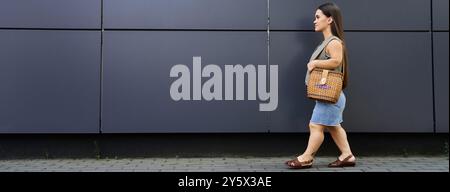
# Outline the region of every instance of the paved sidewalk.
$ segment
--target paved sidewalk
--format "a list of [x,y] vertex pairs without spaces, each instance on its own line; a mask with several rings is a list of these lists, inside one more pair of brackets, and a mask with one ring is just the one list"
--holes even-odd
[[303,170],[290,170],[283,163],[292,157],[244,157],[240,158],[234,157],[218,157],[216,158],[152,158],[106,159],[47,159],[25,160],[0,160],[0,172],[103,172],[200,172],[228,172],[232,171],[243,172],[290,172],[294,171],[317,172],[449,172],[449,161],[448,157],[359,157],[357,163],[357,167],[343,168],[328,168],[327,164],[335,159],[335,157],[317,157],[312,168]]

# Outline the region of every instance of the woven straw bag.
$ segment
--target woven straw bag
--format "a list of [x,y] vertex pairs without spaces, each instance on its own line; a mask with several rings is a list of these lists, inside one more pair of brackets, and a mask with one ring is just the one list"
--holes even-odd
[[342,90],[344,74],[340,72],[316,68],[311,72],[307,85],[307,97],[311,99],[318,100],[324,102],[331,103],[335,103],[338,101],[340,94]]
[[[311,99],[329,103],[336,103],[340,96],[342,90],[345,71],[345,61],[342,66],[341,71],[329,70],[319,68],[315,68],[308,74],[310,79],[306,82],[307,86],[307,97]],[[316,50],[311,57],[310,60],[311,61],[317,58],[321,52],[325,49],[326,45],[332,40],[337,39],[340,41],[337,37],[333,36],[324,41]]]

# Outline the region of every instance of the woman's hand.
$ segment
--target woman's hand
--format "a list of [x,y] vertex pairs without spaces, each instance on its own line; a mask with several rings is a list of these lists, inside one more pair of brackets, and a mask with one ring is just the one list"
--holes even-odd
[[315,62],[316,64],[316,60],[314,60],[312,61],[307,64],[308,72],[310,72],[316,67]]

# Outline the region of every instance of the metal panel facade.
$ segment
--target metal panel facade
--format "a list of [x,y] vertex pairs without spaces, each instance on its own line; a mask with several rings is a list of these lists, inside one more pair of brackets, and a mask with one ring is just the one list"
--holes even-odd
[[[344,114],[344,126],[348,131],[355,132],[433,132],[433,118],[431,48],[430,36],[425,33],[367,32],[346,32],[349,61],[349,87],[345,91],[348,102]],[[314,49],[320,42],[322,37],[312,32],[271,32],[271,38],[270,59],[272,64],[280,64],[279,97],[280,102],[277,111],[270,113],[271,130],[286,132],[303,132],[308,130],[307,126],[312,113],[314,102],[306,98],[306,90],[304,82],[306,67],[310,55]]]
[[432,75],[431,50],[431,39],[429,34],[413,32],[409,33],[385,32],[352,32],[347,34],[347,44],[349,52],[349,85],[347,93],[347,107],[344,113],[344,120],[349,131],[358,132],[433,132]]
[[99,88],[100,84],[100,32],[86,31],[82,32],[68,31],[33,31],[23,30],[19,31],[9,30],[0,30],[0,133],[98,133],[100,96]]
[[[344,22],[344,30],[428,30],[430,26],[430,10],[431,4],[429,0],[398,0],[394,1],[384,0],[334,0],[342,11]],[[314,0],[272,0],[270,3],[270,28],[274,30],[314,30],[313,26],[314,16],[317,7],[322,3]]]
[[[104,47],[103,113],[103,132],[267,132],[267,115],[259,110],[259,101],[248,100],[247,86],[245,90],[245,100],[225,100],[225,76],[224,65],[258,65],[267,66],[267,51],[265,46],[266,32],[240,32],[234,31],[222,32],[155,31],[151,32],[143,31],[127,32],[121,31],[105,32]],[[206,101],[203,94],[200,100],[194,100],[194,79],[198,77],[195,73],[193,67],[193,56],[201,56],[202,74],[208,64],[214,64],[221,68],[222,73],[217,76],[222,82],[222,100]],[[176,64],[182,64],[189,69],[189,80],[190,87],[182,87],[190,90],[190,99],[177,101],[171,98],[170,90],[172,85],[178,78],[169,76],[172,69]],[[210,77],[201,77],[202,90],[205,83]]]
[[314,101],[306,99],[306,89],[304,81],[306,72],[306,65],[310,56],[321,39],[320,34],[316,34],[312,32],[270,32],[270,65],[279,65],[279,100],[278,109],[270,113],[270,125],[271,131],[278,132],[304,132],[308,131],[308,124],[314,104]]
[[[91,0],[0,0],[0,133],[132,133],[169,132],[306,132],[314,103],[306,98],[304,79],[308,58],[322,39],[322,34],[313,32],[313,20],[315,9],[321,2],[309,0]],[[347,107],[344,113],[344,127],[350,132],[448,132],[448,0],[335,0],[343,12],[347,47],[349,51],[350,83],[346,91]],[[277,66],[277,108],[272,111],[260,111],[260,104],[267,103],[259,95],[259,65],[266,69],[266,89],[270,89],[270,66]],[[242,101],[236,98],[237,83],[233,83],[233,99],[226,100],[226,66],[254,66],[256,76],[245,76],[242,82],[244,95]],[[181,83],[179,72],[169,73],[178,63],[186,66],[179,68],[189,72],[189,100],[176,101],[170,91],[179,93],[180,89],[171,89],[174,82]],[[215,93],[216,89],[203,89],[204,84],[221,82],[221,99],[208,101],[198,90]],[[206,68],[205,74],[194,76],[194,59],[198,55],[201,59],[200,73]],[[255,78],[256,99],[249,99],[249,78]],[[211,70],[220,70],[220,78],[212,75]]]
[[444,30],[448,31],[449,29],[449,0],[432,0],[433,5],[432,10],[433,8],[433,30]]
[[241,29],[258,29],[262,30],[266,29],[267,21],[267,1],[265,0],[166,0],[106,0],[104,2],[104,24],[105,28],[149,29]]
[[0,0],[0,28],[93,28],[100,29],[101,21],[101,0],[21,0]]
[[449,32],[435,32],[433,37],[434,43],[434,73],[434,78],[435,82],[434,86],[435,92],[435,99],[436,121],[436,132],[449,132],[449,54]]

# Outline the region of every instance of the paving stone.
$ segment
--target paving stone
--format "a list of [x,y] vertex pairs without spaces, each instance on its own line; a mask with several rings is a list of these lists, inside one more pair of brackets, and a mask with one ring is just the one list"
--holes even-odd
[[358,158],[357,167],[333,168],[328,168],[327,164],[335,159],[335,157],[316,157],[313,168],[302,170],[294,170],[288,169],[284,162],[293,157],[245,157],[239,158],[235,157],[199,158],[143,158],[133,159],[129,158],[125,159],[40,159],[18,160],[0,160],[0,172],[51,172],[55,171],[60,172],[76,172],[80,171],[95,172],[119,172],[123,171],[132,172],[157,172],[161,171],[174,172],[228,172],[233,171],[252,172],[256,171],[267,172],[449,172],[449,161],[448,157],[418,157],[362,157]]

